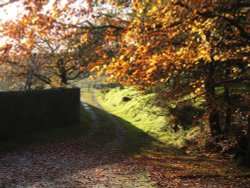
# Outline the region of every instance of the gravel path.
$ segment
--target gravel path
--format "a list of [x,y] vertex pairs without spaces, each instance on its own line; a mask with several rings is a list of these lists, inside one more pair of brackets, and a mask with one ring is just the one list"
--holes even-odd
[[[94,141],[92,137],[101,124],[97,116],[89,106],[83,103],[84,108],[88,111],[93,122],[89,133],[85,137],[73,140],[69,140],[60,143],[37,145],[29,146],[18,151],[0,154],[0,188],[22,188],[26,187],[35,188],[43,187],[50,188],[102,188],[106,187],[119,188],[131,188],[138,187],[142,188],[153,187],[157,187],[155,182],[151,181],[149,178],[149,173],[142,169],[135,166],[122,162],[126,160],[126,156],[123,156],[119,149],[124,133],[122,126],[122,124],[115,119],[113,120],[117,127],[116,138],[109,142],[105,143],[98,142],[98,140]],[[93,101],[97,104],[96,100],[93,97]]]

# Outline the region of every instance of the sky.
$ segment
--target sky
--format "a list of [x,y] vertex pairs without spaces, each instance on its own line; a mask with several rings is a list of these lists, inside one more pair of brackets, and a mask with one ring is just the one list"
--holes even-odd
[[[1,8],[0,9],[0,21],[3,22],[7,21],[8,20],[15,20],[17,17],[18,13],[21,13],[23,10],[22,4],[22,0],[20,0],[20,1],[12,3],[9,4]],[[2,4],[7,2],[9,1],[4,0],[0,0],[0,4]]]
[[[22,4],[22,0],[15,2],[9,4],[5,6],[0,8],[0,27],[2,22],[3,23],[9,20],[16,20],[18,16],[18,13],[20,13],[24,12]],[[0,46],[6,43],[6,37],[2,38],[0,35]],[[0,5],[5,3],[9,2],[9,0],[0,0]]]

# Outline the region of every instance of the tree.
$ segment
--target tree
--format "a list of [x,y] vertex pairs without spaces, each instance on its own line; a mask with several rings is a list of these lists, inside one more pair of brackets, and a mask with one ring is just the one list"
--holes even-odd
[[[117,30],[122,30],[121,26],[111,24],[115,22],[121,25],[121,19],[113,17],[118,13],[107,12],[106,8],[101,8],[101,4],[96,3],[97,10],[92,12],[93,5],[89,2],[88,8],[82,7],[76,9],[73,2],[69,3],[63,5],[60,1],[55,1],[51,6],[49,1],[43,1],[35,2],[26,0],[23,5],[28,14],[20,15],[20,19],[12,21],[8,21],[2,25],[1,36],[7,38],[10,42],[2,46],[0,50],[2,53],[1,58],[2,62],[7,62],[14,69],[19,71],[31,80],[29,76],[48,84],[52,83],[51,78],[60,77],[61,86],[67,84],[69,80],[77,78],[81,73],[90,69],[101,70],[95,66],[102,63],[99,59],[101,48],[106,54],[101,57],[108,58],[112,53],[113,44],[107,45],[105,35],[117,35]],[[30,64],[33,54],[37,54],[35,62],[32,59],[32,67]],[[34,63],[38,69],[34,70]],[[22,71],[24,67],[29,70]],[[20,58],[25,60],[20,63]],[[14,58],[16,61],[9,60]],[[17,69],[18,65],[20,69]]]
[[[219,102],[216,95],[216,87],[225,85],[225,100],[229,106],[228,96],[228,85],[234,83],[240,84],[249,79],[247,68],[249,63],[249,12],[247,1],[230,1],[229,3],[225,1],[189,1],[175,0],[173,1],[134,1],[132,6],[135,17],[126,28],[122,34],[119,51],[120,55],[113,59],[107,68],[107,72],[113,78],[124,84],[131,84],[141,88],[146,88],[159,83],[175,83],[175,89],[167,93],[166,97],[173,97],[185,95],[192,92],[197,95],[201,95],[205,94],[209,123],[212,135],[215,136],[223,132],[220,122],[220,113],[223,109],[219,108]],[[228,114],[232,113],[227,110]]]

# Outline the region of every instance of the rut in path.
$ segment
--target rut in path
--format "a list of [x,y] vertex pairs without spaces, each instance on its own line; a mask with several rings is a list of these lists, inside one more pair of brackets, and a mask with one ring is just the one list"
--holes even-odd
[[[156,187],[156,184],[150,180],[146,171],[135,166],[123,163],[124,156],[120,152],[121,143],[125,134],[121,126],[123,124],[109,114],[107,118],[114,118],[117,123],[116,135],[116,137],[109,142],[103,143],[96,138],[95,134],[102,125],[98,117],[90,107],[85,105],[85,109],[89,107],[88,111],[92,120],[92,126],[89,133],[81,138],[66,141],[58,143],[28,146],[25,148],[12,152],[0,154],[0,188],[29,187],[37,188],[41,187],[62,188],[75,188],[92,188],[107,187],[118,188],[122,187],[126,188],[141,187]],[[92,96],[92,100],[96,102],[94,96]]]
[[[122,142],[123,137],[124,139],[125,134],[125,130],[123,125],[122,122],[118,121],[115,117],[108,113],[107,114],[108,118],[115,124],[116,128],[116,135],[117,139],[115,140]],[[104,111],[105,111],[102,107],[97,101],[93,92],[90,93],[92,102],[94,103],[96,107]]]

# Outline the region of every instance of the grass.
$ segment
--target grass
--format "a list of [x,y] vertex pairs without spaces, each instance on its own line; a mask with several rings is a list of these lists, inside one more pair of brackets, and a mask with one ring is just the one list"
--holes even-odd
[[[84,100],[84,101],[90,105],[92,109],[96,114],[97,115],[100,122],[101,126],[98,131],[95,135],[96,138],[108,141],[112,140],[114,138],[116,130],[116,124],[118,122],[122,124],[125,128],[127,134],[126,135],[125,139],[121,148],[120,148],[124,154],[125,153],[132,155],[135,153],[142,151],[144,147],[149,146],[154,139],[142,130],[137,127],[136,127],[129,122],[125,119],[114,114],[111,114],[102,110],[96,106],[91,97],[91,95],[98,96],[100,97],[100,92],[96,90],[91,91],[95,93],[90,93],[89,91],[84,88],[81,93]],[[103,106],[103,103],[100,105],[106,109],[104,110],[108,110]],[[116,119],[116,123],[112,120]],[[100,102],[98,99],[98,103]]]
[[[183,147],[185,144],[185,140],[193,138],[199,132],[199,128],[196,127],[188,130],[181,130],[175,133],[172,130],[171,126],[173,122],[172,122],[170,118],[165,116],[166,115],[161,115],[161,108],[154,105],[149,101],[154,100],[154,94],[143,94],[131,87],[126,87],[122,89],[118,87],[110,90],[106,93],[99,91],[97,93],[98,98],[98,102],[108,111],[113,114],[120,117],[125,120],[129,122],[139,130],[149,135],[155,139],[161,142],[167,143],[169,146],[173,146],[179,148]],[[130,131],[131,127],[127,127],[127,131],[130,132],[130,135],[138,135],[131,130]],[[124,102],[124,97],[130,98],[131,100]]]
[[82,136],[87,132],[90,127],[91,120],[89,116],[87,111],[82,107],[80,109],[80,123],[75,125],[71,125],[62,127],[54,127],[50,129],[46,129],[27,133],[5,141],[1,141],[0,144],[0,151],[7,151],[12,150],[31,144],[38,144],[53,143],[63,141],[69,139],[77,138]]
[[[142,94],[131,87],[126,87],[122,89],[118,87],[105,92],[101,90],[97,91],[98,101],[107,111],[119,117],[124,123],[126,129],[127,135],[124,149],[128,149],[131,154],[140,161],[143,161],[149,166],[159,169],[165,170],[166,176],[172,177],[173,176],[179,177],[185,176],[189,177],[190,176],[213,176],[217,177],[221,176],[225,177],[238,176],[249,176],[249,170],[242,168],[236,167],[235,163],[233,163],[214,157],[208,157],[201,155],[196,155],[196,152],[192,151],[192,153],[188,154],[183,150],[178,148],[185,146],[185,142],[196,137],[200,134],[200,127],[194,127],[176,132],[171,131],[170,127],[172,122],[168,117],[160,116],[161,109],[151,104],[149,101],[154,99],[154,94]],[[201,99],[193,105],[195,107],[199,106],[203,99]],[[122,98],[127,97],[132,99],[125,102]]]

